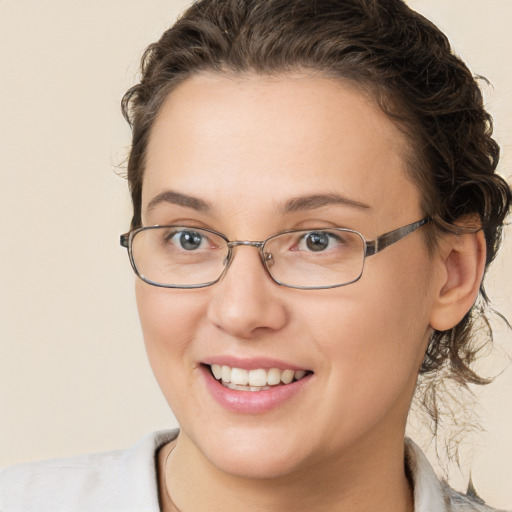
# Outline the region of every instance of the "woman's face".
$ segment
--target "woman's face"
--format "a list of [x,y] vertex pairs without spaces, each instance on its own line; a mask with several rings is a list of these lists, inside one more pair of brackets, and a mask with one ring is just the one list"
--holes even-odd
[[[430,331],[429,325],[438,265],[428,253],[420,230],[367,260],[361,280],[347,286],[323,290],[299,290],[278,286],[267,274],[255,247],[237,247],[230,269],[219,282],[207,288],[188,290],[158,288],[137,280],[136,293],[146,346],[154,373],[181,427],[180,439],[201,457],[230,474],[265,477],[283,475],[330,460],[346,460],[391,439],[401,444],[409,404]],[[406,144],[395,126],[374,103],[351,86],[318,76],[297,75],[231,77],[207,73],[188,79],[169,95],[151,131],[143,188],[143,225],[172,224],[209,228],[223,233],[231,240],[262,240],[282,230],[338,226],[360,231],[368,240],[422,218],[419,193],[405,171]],[[262,391],[230,390],[215,379],[209,371],[212,364],[245,370],[306,370],[302,380]]]

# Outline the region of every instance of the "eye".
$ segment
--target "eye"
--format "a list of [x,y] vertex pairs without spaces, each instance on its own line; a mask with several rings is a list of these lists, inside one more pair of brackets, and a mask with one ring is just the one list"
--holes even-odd
[[178,246],[178,248],[183,249],[187,251],[194,251],[198,249],[206,249],[208,245],[206,236],[201,233],[197,231],[189,230],[181,230],[179,231],[175,231],[167,235],[167,240],[174,245]]
[[305,243],[308,249],[316,252],[325,250],[329,245],[329,235],[324,232],[314,232],[308,234],[304,236]]
[[299,251],[316,252],[322,252],[334,249],[340,249],[347,241],[342,237],[341,233],[336,233],[328,231],[310,231],[310,232],[303,234],[298,241],[295,250]]
[[338,235],[325,231],[315,231],[304,234],[299,241],[297,245],[297,250],[304,250],[316,252],[320,252],[337,247],[343,243],[342,239]]

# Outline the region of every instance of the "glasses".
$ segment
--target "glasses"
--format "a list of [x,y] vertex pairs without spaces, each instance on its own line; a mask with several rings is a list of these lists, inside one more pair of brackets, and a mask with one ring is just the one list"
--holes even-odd
[[374,255],[402,239],[428,222],[429,217],[386,233],[368,242],[360,232],[343,228],[326,228],[285,231],[271,236],[263,241],[231,241],[221,233],[208,229],[176,225],[143,227],[122,235],[120,239],[121,246],[127,248],[131,264],[137,276],[150,285],[169,288],[200,288],[212,285],[220,280],[228,269],[233,259],[235,246],[248,246],[258,249],[265,269],[271,278],[280,285],[300,289],[325,289],[343,286],[356,282],[362,275],[366,257]]

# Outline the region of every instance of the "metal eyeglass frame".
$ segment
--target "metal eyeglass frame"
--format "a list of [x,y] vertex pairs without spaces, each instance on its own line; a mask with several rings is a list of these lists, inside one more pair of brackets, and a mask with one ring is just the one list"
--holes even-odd
[[[358,231],[344,228],[334,228],[340,231],[355,233],[363,240],[364,247],[363,262],[359,275],[354,279],[348,282],[340,284],[320,286],[296,286],[282,283],[273,276],[267,265],[270,255],[265,255],[264,250],[265,244],[270,240],[281,235],[306,230],[288,230],[273,235],[262,241],[247,241],[239,240],[231,241],[223,234],[210,229],[200,228],[201,230],[215,234],[225,240],[228,248],[228,254],[224,268],[218,278],[211,282],[194,285],[167,285],[153,281],[140,274],[134,261],[132,249],[132,241],[135,235],[141,231],[175,226],[158,225],[142,227],[121,235],[120,240],[120,245],[127,249],[131,265],[136,275],[143,281],[151,285],[164,288],[171,288],[190,289],[208,287],[218,282],[228,270],[234,255],[233,247],[242,246],[249,246],[257,248],[260,253],[264,267],[271,279],[279,285],[291,288],[308,290],[317,289],[329,289],[349,285],[359,280],[363,273],[366,257],[374,255],[401,240],[422,226],[430,222],[431,218],[427,217],[415,222],[398,228],[369,241]],[[333,228],[315,228],[310,231],[329,229]]]

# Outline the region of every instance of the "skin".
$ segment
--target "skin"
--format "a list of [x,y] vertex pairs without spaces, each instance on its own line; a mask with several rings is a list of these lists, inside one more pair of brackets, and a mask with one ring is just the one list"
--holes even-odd
[[[176,444],[161,450],[160,471],[176,505],[183,512],[193,511],[372,510],[412,511],[412,493],[403,466],[403,439],[406,420],[419,369],[431,330],[458,322],[475,298],[484,255],[481,235],[446,238],[434,254],[428,253],[421,229],[367,260],[362,278],[349,286],[328,290],[304,291],[281,287],[268,278],[255,248],[237,247],[233,263],[221,281],[210,287],[196,290],[173,290],[154,287],[136,280],[136,296],[149,360],[160,386],[182,429]],[[406,173],[407,142],[389,118],[368,98],[346,84],[319,76],[296,73],[273,77],[202,74],[189,79],[172,92],[161,109],[151,132],[143,186],[143,225],[176,223],[214,229],[234,240],[261,240],[285,229],[336,226],[358,230],[368,239],[422,218],[419,192]],[[300,393],[276,408],[260,414],[241,414],[226,410],[213,400],[206,388],[198,365],[207,358],[227,355],[244,358],[273,357],[315,372]],[[332,192],[366,204],[367,208],[337,203],[285,213],[281,207],[292,198]],[[149,209],[150,201],[167,189],[208,202],[208,212],[162,200]],[[163,491],[165,510],[176,510]]]

